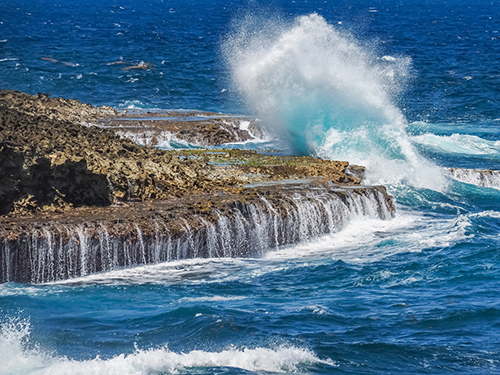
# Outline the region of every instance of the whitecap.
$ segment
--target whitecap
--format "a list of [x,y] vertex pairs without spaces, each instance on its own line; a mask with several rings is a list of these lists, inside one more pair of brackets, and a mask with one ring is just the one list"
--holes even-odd
[[324,360],[320,359],[310,350],[291,346],[279,346],[272,348],[259,347],[253,348],[232,346],[220,351],[213,351],[195,350],[188,352],[177,353],[170,350],[165,346],[147,350],[137,349],[132,354],[120,354],[108,359],[102,359],[98,356],[89,360],[76,360],[44,351],[30,339],[31,330],[29,321],[16,318],[2,323],[0,333],[0,353],[2,353],[2,375],[26,373],[39,375],[78,374],[139,375],[154,373],[175,373],[184,369],[206,367],[232,367],[254,372],[266,372],[285,373],[296,372],[299,365],[320,364],[331,366],[335,366],[334,362],[329,359]]
[[179,302],[213,302],[232,301],[236,301],[245,299],[248,297],[240,296],[206,296],[202,297],[189,297],[181,298]]
[[118,106],[119,108],[130,109],[145,109],[149,107],[148,104],[144,103],[139,100],[127,100],[124,102],[119,104]]
[[426,134],[415,136],[411,138],[412,142],[426,147],[435,149],[449,153],[456,153],[470,155],[491,155],[500,153],[500,141],[489,141],[474,135],[462,134],[455,133],[449,136],[439,135],[429,133]]

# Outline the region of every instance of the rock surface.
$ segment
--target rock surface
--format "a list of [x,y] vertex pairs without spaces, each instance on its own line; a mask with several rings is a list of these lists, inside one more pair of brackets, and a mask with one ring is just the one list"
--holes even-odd
[[[68,120],[72,116],[57,116],[60,107],[66,108],[68,101],[10,92],[1,95],[0,107],[0,214],[25,215],[43,211],[58,212],[74,207],[87,206],[107,206],[118,202],[160,200],[203,192],[208,193],[218,191],[236,192],[243,184],[256,182],[313,176],[322,176],[339,184],[359,184],[359,179],[346,174],[347,162],[334,162],[311,158],[281,157],[264,156],[250,151],[226,150],[219,151],[203,150],[179,151],[166,151],[138,145],[127,138],[121,138],[112,131],[94,126],[82,126],[77,122]],[[86,109],[87,105],[74,101],[69,101],[74,107]],[[99,110],[92,107],[87,113],[99,114]],[[77,109],[75,116],[84,110]],[[51,105],[57,109],[52,113]]]
[[80,102],[48,97],[44,95],[34,96],[9,91],[0,93],[0,282],[13,281],[34,283],[59,280],[117,268],[189,257],[232,256],[249,256],[280,245],[293,243],[340,230],[350,215],[367,215],[385,219],[393,216],[394,206],[384,187],[360,187],[363,168],[340,161],[329,161],[308,157],[265,155],[253,151],[229,149],[197,149],[168,151],[138,144],[101,127],[82,125],[103,115],[108,116],[112,109],[91,107]]
[[31,95],[11,90],[0,90],[0,105],[33,116],[45,116],[51,119],[65,120],[74,122],[84,125],[96,125],[109,129],[122,136],[130,138],[143,145],[156,146],[167,140],[185,141],[200,146],[211,146],[234,142],[240,142],[256,138],[263,138],[266,134],[256,119],[210,112],[192,111],[175,112],[169,111],[149,112],[131,111],[127,110],[119,111],[108,106],[97,107],[73,99],[53,98],[48,94]]
[[46,116],[34,115],[0,105],[0,214],[27,214],[42,210],[60,210],[75,206],[104,206],[120,201],[156,199],[164,199],[196,191],[211,191],[211,188],[223,188],[219,182],[207,180],[200,172],[206,170],[206,165],[202,162],[187,159],[183,160],[166,152],[154,148],[142,147],[127,139],[122,139],[111,131],[95,127],[86,127],[75,123]]
[[135,113],[124,113],[119,116],[103,118],[97,121],[98,125],[131,139],[142,145],[159,146],[166,146],[172,141],[183,142],[204,147],[221,145],[227,143],[242,142],[257,138],[263,138],[265,134],[256,119],[252,119],[209,112],[191,112],[157,112]]
[[94,122],[99,118],[114,116],[119,116],[121,113],[109,106],[97,107],[83,103],[77,100],[58,98],[51,98],[49,94],[40,93],[37,95],[33,95],[11,90],[0,90],[0,106],[16,110],[22,113],[33,116],[45,116],[51,119],[55,119],[73,121],[80,123]]

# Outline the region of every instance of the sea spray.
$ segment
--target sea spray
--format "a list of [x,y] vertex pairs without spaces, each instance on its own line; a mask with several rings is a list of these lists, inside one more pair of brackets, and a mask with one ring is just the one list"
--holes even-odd
[[304,155],[312,154],[324,158],[346,160],[367,166],[367,182],[372,183],[406,183],[419,187],[441,190],[445,187],[445,179],[438,168],[418,154],[409,140],[405,130],[407,124],[401,112],[394,103],[407,77],[412,62],[409,58],[388,56],[378,58],[372,50],[358,41],[349,33],[330,24],[320,15],[315,13],[298,17],[291,23],[275,17],[263,21],[261,16],[248,16],[237,22],[233,32],[226,39],[223,45],[223,53],[228,63],[234,84],[250,108],[266,122],[269,131],[286,141],[293,153]]

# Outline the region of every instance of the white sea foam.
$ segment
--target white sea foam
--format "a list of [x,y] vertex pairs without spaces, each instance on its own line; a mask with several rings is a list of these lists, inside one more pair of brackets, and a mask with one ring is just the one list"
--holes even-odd
[[2,375],[9,375],[29,373],[39,375],[77,374],[136,375],[159,373],[176,373],[185,369],[205,367],[233,367],[255,372],[273,372],[284,373],[295,372],[299,365],[315,364],[320,363],[325,365],[334,366],[334,362],[330,360],[322,360],[309,350],[295,347],[280,346],[273,348],[240,348],[232,347],[219,351],[209,351],[195,350],[185,353],[176,353],[169,350],[166,346],[153,349],[144,350],[138,349],[132,354],[122,354],[109,359],[103,359],[99,357],[89,360],[75,360],[44,351],[31,342],[29,321],[17,319],[12,319],[1,324],[0,336],[1,370]]
[[130,109],[147,109],[151,107],[149,105],[138,100],[127,100],[124,102],[119,104],[118,106],[119,108]]
[[[340,232],[324,236],[313,241],[281,249],[277,251],[268,253],[265,258],[269,260],[290,260],[297,259],[309,261],[327,256],[347,262],[361,264],[375,262],[402,252],[419,252],[426,248],[437,248],[449,246],[468,238],[467,229],[470,224],[467,216],[460,215],[454,220],[438,217],[425,216],[420,213],[406,210],[402,207],[398,207],[398,212],[395,219],[388,221],[383,221],[360,217],[350,221],[346,227]],[[264,264],[257,272],[264,273],[268,272]],[[389,237],[390,243],[385,242]]]
[[240,121],[239,128],[242,130],[246,130],[248,131],[249,126],[251,122],[249,121]]
[[403,236],[420,228],[423,220],[420,214],[412,213],[403,213],[399,212],[395,219],[387,221],[376,220],[364,217],[359,217],[351,220],[341,232],[323,236],[313,241],[288,247],[266,254],[266,259],[272,260],[285,259],[305,259],[309,260],[327,256],[349,262],[360,263],[376,261],[402,251],[407,252],[413,249],[409,247],[377,247],[385,238]]
[[43,296],[58,294],[64,292],[59,288],[47,288],[40,286],[28,286],[19,284],[9,283],[0,284],[0,297],[22,296],[37,297],[45,297]]
[[166,149],[189,148],[198,147],[191,144],[185,140],[179,139],[172,133],[168,131],[145,130],[141,132],[134,131],[130,131],[125,128],[121,129],[113,128],[114,131],[119,135],[123,137],[128,138],[140,145],[151,145],[160,148]]
[[388,55],[381,57],[381,60],[389,62],[396,62],[397,60],[396,58],[392,56],[386,56]]
[[492,155],[500,153],[500,141],[489,141],[474,135],[460,134],[453,134],[449,136],[443,136],[432,134],[426,134],[422,135],[411,137],[412,142],[422,145],[429,148],[432,148],[449,153],[456,153],[470,155]]
[[194,258],[192,259],[179,260],[162,263],[115,270],[102,273],[98,273],[76,278],[64,280],[52,283],[47,283],[44,285],[94,285],[98,284],[107,285],[132,285],[153,284],[202,283],[214,281],[215,282],[239,271],[247,265],[244,264],[255,260],[231,258]]
[[477,218],[477,217],[481,218],[484,217],[500,219],[500,212],[496,211],[488,210],[489,211],[485,211],[478,213],[469,215],[471,216],[469,217]]
[[203,297],[197,297],[183,298],[179,301],[182,302],[215,302],[230,301],[243,300],[247,298],[248,297],[240,296],[205,296]]
[[234,32],[226,39],[223,50],[232,74],[234,84],[250,106],[268,126],[270,132],[281,138],[286,138],[293,152],[301,154],[313,154],[326,158],[349,161],[367,166],[367,182],[372,183],[406,183],[419,187],[443,190],[446,186],[446,180],[438,168],[418,154],[406,134],[406,122],[401,112],[393,103],[404,84],[411,62],[408,58],[389,56],[378,58],[372,51],[349,34],[329,24],[319,14],[309,14],[289,22],[274,18],[264,19],[251,15],[237,22]]

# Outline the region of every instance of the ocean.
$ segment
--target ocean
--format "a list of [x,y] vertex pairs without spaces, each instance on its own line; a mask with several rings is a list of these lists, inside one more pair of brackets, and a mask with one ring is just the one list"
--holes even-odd
[[261,257],[193,259],[116,270],[48,284],[0,284],[0,374],[259,374],[278,373],[311,374],[500,374],[500,171],[500,99],[500,4],[497,0],[401,1],[393,0],[214,1],[2,0],[0,4],[0,88],[76,99],[96,105],[109,105],[118,109],[199,110],[261,117],[274,141],[284,153],[315,156],[367,166],[365,184],[384,184],[395,201],[397,213],[391,221],[354,216],[340,232],[266,252]]

